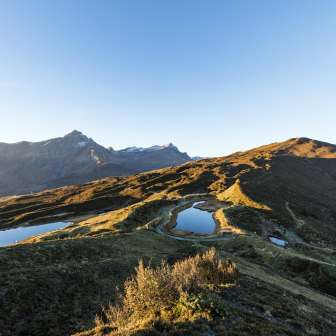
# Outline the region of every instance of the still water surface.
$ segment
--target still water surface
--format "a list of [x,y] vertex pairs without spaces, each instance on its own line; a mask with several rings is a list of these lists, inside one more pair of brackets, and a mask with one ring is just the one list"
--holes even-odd
[[212,213],[205,211],[197,209],[197,208],[192,207],[178,213],[176,223],[175,229],[183,231],[188,231],[196,233],[205,234],[212,234],[216,228],[216,224],[212,216]]
[[66,222],[56,222],[52,223],[25,227],[21,227],[5,230],[0,231],[0,246],[5,246],[13,244],[21,240],[29,238],[39,234],[63,228],[71,224],[72,223]]

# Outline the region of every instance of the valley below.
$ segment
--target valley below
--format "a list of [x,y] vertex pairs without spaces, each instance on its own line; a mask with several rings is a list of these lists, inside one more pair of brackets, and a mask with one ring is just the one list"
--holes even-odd
[[[200,335],[336,335],[336,146],[305,138],[296,138],[224,157],[187,162],[177,166],[148,171],[128,176],[108,177],[98,180],[25,195],[0,198],[0,244],[4,233],[19,227],[32,228],[57,222],[65,224],[43,233],[33,234],[11,245],[0,247],[0,335]],[[125,292],[124,284],[135,272],[140,260],[149,267],[162,267],[163,260],[173,269],[189,258],[196,258],[215,249],[220,259],[237,268],[235,281],[224,286],[199,290],[202,300],[188,308],[188,314],[176,314],[177,307],[181,308],[181,298],[172,315],[162,311],[120,329],[110,323],[104,307],[120,302],[120,294]]]

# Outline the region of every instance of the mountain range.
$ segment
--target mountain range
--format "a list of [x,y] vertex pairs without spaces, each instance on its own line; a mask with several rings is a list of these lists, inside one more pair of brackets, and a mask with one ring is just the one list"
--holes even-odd
[[[205,194],[214,196],[219,200],[243,206],[249,223],[262,221],[264,224],[257,229],[270,234],[278,234],[284,227],[303,238],[321,245],[335,244],[336,237],[336,145],[306,138],[294,138],[283,142],[263,146],[243,152],[238,152],[227,156],[187,162],[179,166],[146,172],[137,175],[114,177],[76,186],[72,186],[49,191],[45,194],[32,195],[31,199],[39,202],[39,216],[45,212],[41,210],[54,204],[52,213],[65,212],[76,202],[76,212],[82,212],[86,209],[98,210],[107,206],[120,206],[145,200],[158,199],[178,199],[189,194]],[[10,211],[10,219],[3,213],[2,218],[14,224],[17,217],[21,221],[28,218],[17,216],[23,210]],[[108,151],[103,148],[97,155],[102,160]],[[72,158],[71,163],[81,169],[80,162]],[[302,218],[305,225],[298,224],[294,218]],[[162,151],[177,151],[169,146]],[[12,201],[17,204],[22,198],[16,198]],[[29,202],[30,198],[24,197],[24,203]],[[82,139],[82,135],[74,134],[76,138]],[[255,217],[255,211],[261,212]],[[151,150],[147,155],[154,155]],[[242,213],[240,208],[238,212],[241,217]],[[71,134],[65,137],[75,137]],[[231,213],[233,218],[237,213]],[[125,155],[129,155],[127,149]],[[31,212],[29,216],[35,216]]]
[[[0,248],[0,334],[5,336],[22,335],[138,336],[143,335],[218,335],[303,336],[312,335],[335,336],[336,329],[336,145],[302,137],[267,145],[222,157],[191,161],[178,165],[127,176],[116,176],[27,195],[0,198],[0,228],[4,230],[62,221],[70,221],[69,225],[61,229],[30,237],[13,245]],[[174,283],[169,276],[169,267],[180,261],[188,264],[177,273],[183,281],[193,268],[191,260],[211,247],[216,249],[223,263],[228,259],[238,272],[237,284],[214,286],[214,269],[209,263],[208,278],[201,289],[184,290],[166,310],[167,298]],[[216,219],[216,230],[210,235],[194,235],[174,229],[180,212],[192,207],[196,207],[212,213],[210,217]],[[144,292],[149,299],[139,306],[139,311],[126,310],[123,316],[117,308],[120,303],[135,302]],[[120,296],[130,288],[129,278],[137,272],[142,291],[134,291],[122,301]],[[117,154],[118,158],[123,155],[145,153],[146,149],[128,148]],[[115,151],[102,148],[97,155],[101,161]],[[164,272],[159,282],[155,281],[160,266]],[[195,216],[194,222],[204,226],[204,221]],[[167,150],[154,147],[148,152]],[[83,139],[78,133],[69,137]],[[279,246],[274,241],[287,243]],[[143,266],[149,265],[154,268],[150,270]]]
[[35,143],[24,141],[12,144],[0,143],[0,195],[8,195],[28,193],[71,184],[83,183],[108,176],[122,176],[134,174],[144,171],[182,164],[191,160],[187,153],[180,152],[177,147],[171,144],[146,148],[131,147],[120,150],[115,150],[103,147],[90,138],[76,130],[65,136]]

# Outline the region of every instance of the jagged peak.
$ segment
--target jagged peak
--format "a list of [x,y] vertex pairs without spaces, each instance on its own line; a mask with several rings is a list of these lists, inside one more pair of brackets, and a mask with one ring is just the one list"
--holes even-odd
[[178,150],[178,149],[174,144],[170,142],[170,143],[163,145],[155,145],[148,147],[138,147],[134,146],[125,148],[120,151],[129,152],[137,152],[152,151],[161,150],[169,148],[170,149],[174,149]]
[[162,145],[155,145],[148,148],[150,150],[159,150],[168,148],[173,149],[178,149],[171,141],[170,143]]
[[74,130],[64,136],[65,137],[74,137],[81,136],[85,136],[83,133],[77,130]]

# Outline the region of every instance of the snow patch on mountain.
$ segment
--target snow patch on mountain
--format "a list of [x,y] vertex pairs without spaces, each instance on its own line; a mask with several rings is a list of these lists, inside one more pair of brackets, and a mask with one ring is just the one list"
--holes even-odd
[[122,152],[134,153],[138,152],[142,152],[157,151],[162,150],[168,148],[170,148],[178,150],[178,148],[171,143],[163,145],[156,145],[149,147],[138,147],[134,146],[119,150]]

